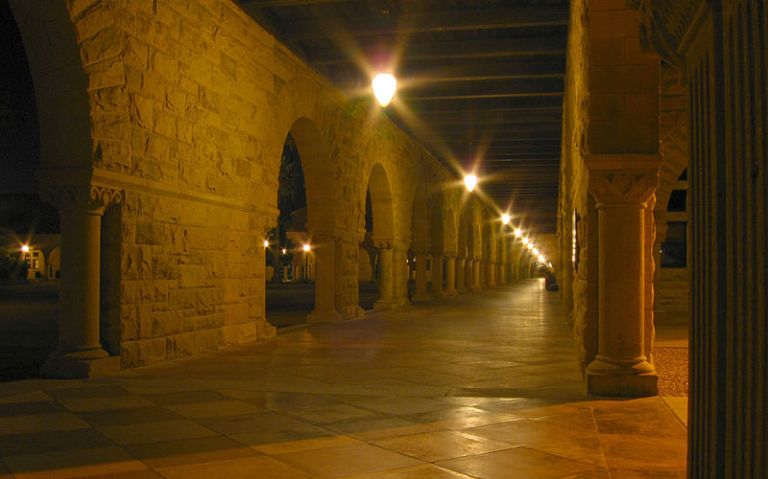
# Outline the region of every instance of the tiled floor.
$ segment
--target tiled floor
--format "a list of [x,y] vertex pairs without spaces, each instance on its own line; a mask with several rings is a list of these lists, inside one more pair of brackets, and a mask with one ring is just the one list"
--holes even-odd
[[89,477],[132,478],[401,478],[684,478],[686,430],[662,399],[614,400],[587,397],[575,359],[568,327],[564,322],[556,293],[547,293],[537,279],[525,283],[402,310],[343,324],[316,326],[282,335],[270,342],[151,366],[92,381],[25,381],[0,384],[0,479]]

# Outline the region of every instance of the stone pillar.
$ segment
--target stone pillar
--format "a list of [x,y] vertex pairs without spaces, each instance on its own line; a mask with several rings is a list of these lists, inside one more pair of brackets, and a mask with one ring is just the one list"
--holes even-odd
[[465,274],[464,287],[466,292],[470,292],[474,291],[474,260],[468,255],[465,259],[464,266],[465,270]]
[[315,264],[315,305],[313,310],[307,317],[307,321],[311,323],[324,323],[340,321],[342,317],[336,307],[336,296],[335,292],[337,279],[336,274],[336,240],[331,232],[313,232],[313,250],[308,254],[314,254]]
[[[598,288],[599,322],[599,348],[597,357],[587,368],[588,391],[592,394],[612,396],[650,396],[658,393],[656,372],[645,355],[644,341],[645,331],[645,209],[658,184],[658,168],[659,159],[657,155],[601,155],[598,159],[593,156],[589,162],[590,169],[589,180],[590,193],[596,198],[599,217],[599,284]],[[623,164],[627,169],[614,169]]]
[[387,310],[394,308],[393,285],[394,276],[393,271],[393,247],[391,242],[387,241],[376,241],[375,245],[378,249],[380,266],[379,289],[379,298],[374,305],[374,310]]
[[58,206],[61,226],[61,277],[59,333],[59,345],[42,367],[41,374],[45,377],[68,378],[80,378],[96,376],[119,370],[119,357],[110,358],[108,353],[103,349],[100,339],[100,292],[101,218],[108,204],[121,202],[122,192],[113,189],[100,187],[67,187],[51,187],[43,194],[47,201]]
[[445,296],[445,293],[443,287],[443,256],[439,254],[432,254],[432,297],[441,298]]
[[448,296],[453,296],[457,295],[456,282],[456,257],[450,254],[445,257],[446,279],[446,285],[445,294]]
[[465,257],[457,257],[455,266],[456,276],[456,287],[457,293],[463,293],[467,292],[466,283],[466,269],[465,264],[466,260]]
[[425,301],[430,299],[427,288],[426,265],[427,255],[422,252],[415,255],[415,286],[414,301]]
[[478,291],[482,290],[481,277],[481,261],[479,258],[475,258],[473,262],[473,271],[472,275],[473,279],[473,291],[477,292]]

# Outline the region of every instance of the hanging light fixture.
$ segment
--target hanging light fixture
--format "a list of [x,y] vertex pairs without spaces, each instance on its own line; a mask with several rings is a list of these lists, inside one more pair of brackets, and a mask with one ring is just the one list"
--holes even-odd
[[397,80],[391,73],[378,73],[373,79],[372,84],[372,88],[374,95],[381,106],[385,107],[392,101],[397,89]]
[[517,238],[521,238],[523,235],[523,231],[519,228],[515,228],[514,233],[515,237]]
[[478,183],[478,179],[476,175],[474,174],[468,174],[464,176],[464,183],[468,191],[471,192],[475,189]]
[[507,213],[503,213],[501,216],[501,220],[504,226],[505,225],[509,225],[511,220],[511,216]]

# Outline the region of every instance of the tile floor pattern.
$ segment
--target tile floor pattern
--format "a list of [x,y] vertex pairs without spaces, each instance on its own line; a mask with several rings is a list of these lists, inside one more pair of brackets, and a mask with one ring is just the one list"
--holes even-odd
[[272,341],[150,366],[91,381],[34,380],[0,384],[0,479],[92,477],[128,478],[353,478],[357,479],[560,478],[684,478],[687,432],[661,399],[609,400],[586,396],[557,294],[546,292],[538,279],[515,285],[388,313],[377,313],[364,320],[332,325],[320,325],[282,335]]

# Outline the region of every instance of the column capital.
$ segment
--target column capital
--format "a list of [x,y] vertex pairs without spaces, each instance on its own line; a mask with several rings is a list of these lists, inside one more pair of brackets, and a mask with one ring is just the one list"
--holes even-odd
[[598,208],[608,205],[631,205],[644,206],[653,197],[659,182],[659,168],[661,161],[660,155],[590,155],[585,159],[589,170],[589,192],[597,199]]
[[394,241],[390,239],[374,239],[373,242],[374,247],[381,250],[392,250]]
[[112,204],[117,204],[122,202],[124,195],[122,190],[104,186],[96,185],[86,186],[64,185],[49,185],[41,189],[41,198],[45,201],[55,206],[61,211],[66,211],[85,210],[91,212],[102,213],[103,209]]

